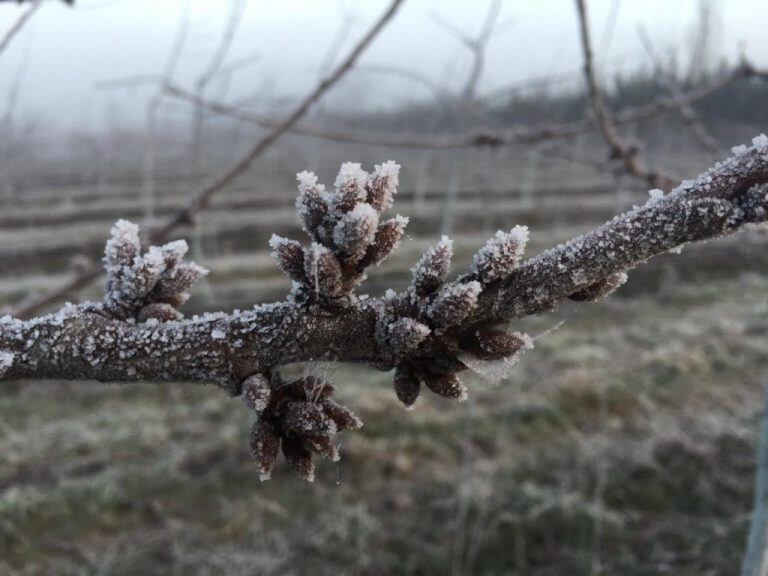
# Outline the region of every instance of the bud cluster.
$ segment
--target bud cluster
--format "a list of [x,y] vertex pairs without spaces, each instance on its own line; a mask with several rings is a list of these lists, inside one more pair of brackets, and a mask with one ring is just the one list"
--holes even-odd
[[184,240],[171,242],[159,247],[153,245],[142,255],[138,226],[126,220],[119,220],[112,229],[110,238],[106,245],[104,261],[107,275],[106,291],[103,306],[104,311],[116,318],[125,320],[131,318],[142,322],[152,319],[165,321],[182,319],[182,314],[176,309],[189,299],[188,290],[209,272],[195,263],[182,261],[189,248]]
[[336,179],[334,191],[328,193],[312,172],[302,172],[297,175],[299,192],[296,205],[303,229],[311,239],[310,246],[303,246],[300,242],[275,235],[269,240],[273,255],[282,271],[295,283],[294,298],[302,298],[325,305],[344,303],[356,285],[364,280],[366,267],[379,264],[397,248],[404,233],[408,220],[400,216],[385,220],[380,219],[381,214],[391,206],[399,181],[399,165],[390,161],[376,166],[373,174],[367,174],[358,163],[343,163]]
[[467,328],[485,285],[505,278],[519,265],[528,237],[528,228],[517,226],[507,233],[499,232],[475,255],[470,275],[448,282],[453,250],[451,239],[445,237],[424,253],[412,270],[412,280],[407,290],[402,295],[389,291],[381,301],[376,334],[378,342],[395,366],[394,387],[398,399],[410,408],[419,396],[422,384],[440,396],[461,401],[467,398],[467,391],[457,374],[468,367],[457,357],[465,351],[483,362],[510,358],[532,348],[532,340],[526,334],[512,333],[486,326]]
[[335,389],[331,384],[321,379],[309,376],[286,382],[274,377],[271,382],[264,374],[257,373],[247,378],[242,384],[242,398],[246,405],[259,416],[251,432],[250,447],[251,454],[257,465],[261,480],[269,479],[280,450],[301,477],[309,481],[313,481],[315,472],[313,454],[318,454],[337,462],[340,457],[335,437],[339,431],[360,429],[363,424],[351,411],[335,402],[331,397]]

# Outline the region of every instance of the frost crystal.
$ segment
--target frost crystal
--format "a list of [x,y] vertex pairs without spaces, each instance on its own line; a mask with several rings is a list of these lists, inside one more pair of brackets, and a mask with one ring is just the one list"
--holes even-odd
[[340,265],[337,259],[329,249],[317,243],[313,243],[305,255],[304,267],[305,273],[312,289],[319,294],[330,297],[335,297],[341,295],[343,291],[343,277]]
[[336,247],[340,250],[341,254],[352,257],[361,257],[374,239],[377,231],[378,221],[378,213],[368,204],[359,203],[350,211],[344,214],[334,228],[333,236]]
[[451,260],[453,255],[453,244],[451,239],[444,235],[439,242],[424,253],[412,270],[412,285],[415,291],[418,296],[426,296],[434,292],[444,283],[450,269]]
[[479,294],[483,289],[479,282],[473,281],[466,283],[454,283],[443,288],[427,310],[427,314],[436,326],[443,328],[459,324],[475,308]]
[[359,264],[363,267],[367,267],[373,265],[378,265],[385,260],[387,256],[396,251],[404,234],[409,219],[398,215],[393,218],[380,223],[375,236],[373,244],[369,247],[363,259]]
[[490,283],[508,276],[520,261],[529,237],[529,232],[527,226],[515,226],[509,233],[497,231],[494,238],[488,241],[482,249],[474,256],[472,270],[480,279],[484,283]]
[[292,280],[299,282],[304,282],[306,278],[304,270],[304,251],[302,245],[298,241],[292,240],[273,234],[269,241],[269,245],[273,251],[271,255],[277,262],[280,269]]
[[104,302],[104,309],[114,317],[122,319],[136,318],[144,321],[149,319],[170,320],[182,317],[171,309],[187,300],[185,291],[206,274],[207,270],[193,263],[181,262],[188,249],[186,242],[180,241],[171,242],[161,247],[151,246],[145,254],[141,255],[137,225],[121,219],[113,227],[105,251],[107,286]]
[[768,138],[765,134],[761,133],[761,134],[757,136],[752,139],[752,145],[758,150],[763,150],[768,148]]
[[7,350],[0,350],[0,377],[2,377],[13,365],[15,357],[15,354]]
[[396,356],[401,356],[415,350],[424,340],[429,335],[431,331],[427,326],[411,318],[402,318],[388,325],[388,335],[387,342],[392,352]]
[[466,400],[468,396],[468,391],[456,374],[435,375],[429,374],[425,376],[425,382],[428,388],[437,394],[446,398],[457,400],[461,402]]
[[400,165],[390,160],[380,165],[376,165],[374,172],[371,176],[367,185],[368,191],[367,201],[379,212],[383,212],[391,207],[399,184],[399,177]]

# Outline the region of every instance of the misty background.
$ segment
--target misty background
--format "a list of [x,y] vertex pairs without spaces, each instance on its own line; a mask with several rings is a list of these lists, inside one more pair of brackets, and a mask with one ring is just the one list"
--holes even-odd
[[[19,118],[35,118],[49,129],[103,130],[107,126],[136,127],[143,122],[143,104],[153,91],[151,86],[106,90],[100,82],[139,75],[162,75],[183,18],[188,18],[188,28],[173,76],[174,83],[190,87],[216,50],[232,9],[243,12],[222,65],[249,62],[230,76],[219,75],[208,91],[232,101],[258,96],[258,107],[265,109],[307,92],[387,4],[381,1],[252,0],[237,7],[221,0],[81,0],[74,8],[52,1],[31,21],[0,62],[0,110],[12,104]],[[722,63],[733,63],[745,52],[756,66],[768,65],[768,37],[763,30],[768,6],[748,0],[710,1],[707,50],[692,63],[701,22],[702,3],[697,0],[597,1],[590,3],[590,16],[600,71],[605,78],[649,68],[649,59],[638,38],[638,26],[644,27],[660,53],[684,72],[693,64],[710,70]],[[532,80],[551,79],[555,90],[580,90],[582,85],[575,14],[566,0],[546,0],[503,3],[477,90],[481,95]],[[393,65],[417,72],[448,91],[459,91],[472,60],[467,50],[434,20],[443,20],[471,36],[481,28],[487,6],[483,0],[411,0],[363,58],[361,65]],[[355,112],[390,109],[408,101],[431,98],[424,88],[392,75],[352,72],[322,105]],[[0,4],[0,29],[8,28],[21,10],[15,3]],[[178,118],[185,108],[173,105],[163,113]]]

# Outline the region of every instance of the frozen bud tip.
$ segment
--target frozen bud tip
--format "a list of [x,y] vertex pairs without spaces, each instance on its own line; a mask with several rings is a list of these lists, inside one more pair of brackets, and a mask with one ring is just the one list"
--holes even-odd
[[281,271],[292,280],[303,283],[306,279],[304,268],[304,250],[301,244],[297,241],[286,238],[273,234],[269,241],[269,246],[273,250],[271,254],[276,261]]
[[13,352],[6,350],[0,350],[0,377],[2,377],[13,365],[15,359],[15,355]]
[[450,270],[451,260],[453,256],[453,244],[451,239],[444,235],[437,244],[426,251],[421,257],[412,270],[412,285],[415,291],[418,296],[426,296],[436,291],[445,281]]
[[443,328],[453,326],[463,321],[477,305],[478,297],[482,290],[481,284],[475,281],[464,283],[454,283],[443,288],[427,310],[427,314],[437,327]]
[[508,276],[520,262],[529,237],[529,232],[527,226],[516,226],[509,232],[497,231],[494,237],[485,244],[473,258],[472,271],[486,284]]
[[333,235],[334,243],[343,255],[362,255],[375,238],[378,225],[378,213],[368,204],[358,203],[352,210],[344,214],[335,226]]

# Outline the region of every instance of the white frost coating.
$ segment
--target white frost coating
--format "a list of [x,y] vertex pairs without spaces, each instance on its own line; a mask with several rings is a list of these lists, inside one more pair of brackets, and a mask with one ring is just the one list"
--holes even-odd
[[211,332],[211,338],[214,340],[222,340],[226,339],[226,333],[223,331],[219,329],[213,329]]
[[664,197],[664,191],[660,189],[653,189],[648,192],[650,198],[649,199],[648,203],[653,203],[659,200]]
[[752,141],[753,146],[757,149],[760,150],[768,149],[768,138],[765,134],[761,133],[761,134],[753,138]]
[[434,246],[425,251],[416,264],[411,270],[413,279],[413,285],[419,295],[424,295],[437,289],[445,280],[448,274],[453,254],[453,241],[447,236],[443,235],[438,243]]
[[311,189],[316,188],[322,187],[322,185],[318,186],[318,179],[316,175],[312,172],[308,171],[303,171],[298,173],[297,173],[296,177],[298,182],[299,193],[303,193]]
[[379,165],[376,165],[373,173],[369,178],[368,186],[370,190],[369,199],[380,212],[387,210],[392,206],[399,182],[400,165],[391,160]]
[[443,328],[453,326],[461,322],[477,305],[478,297],[482,290],[482,286],[477,280],[465,283],[454,283],[444,287],[427,309],[427,314],[437,326]]
[[731,151],[734,156],[739,156],[747,152],[748,151],[748,147],[747,146],[742,144],[742,145],[735,146],[731,148]]
[[482,281],[488,283],[508,276],[517,265],[522,257],[524,250],[529,238],[529,231],[527,226],[517,226],[507,232],[497,231],[494,238],[490,239],[477,253],[473,258],[472,271],[480,277]]
[[[348,162],[342,164],[335,181],[335,187],[339,190],[357,189],[362,195],[365,184],[368,179],[368,173],[362,168],[360,163]],[[365,198],[361,195],[360,200]]]
[[161,249],[165,259],[166,265],[172,265],[181,261],[187,253],[189,249],[187,242],[182,239],[167,243],[161,247]]
[[378,214],[369,204],[359,203],[349,212],[343,215],[335,226],[333,234],[334,243],[343,253],[348,254],[358,253],[368,247],[374,240],[378,224]]
[[0,350],[0,378],[4,375],[7,370],[11,368],[14,362],[15,358],[15,354],[9,351],[5,350]]

